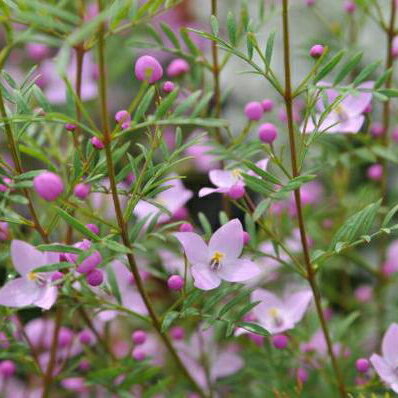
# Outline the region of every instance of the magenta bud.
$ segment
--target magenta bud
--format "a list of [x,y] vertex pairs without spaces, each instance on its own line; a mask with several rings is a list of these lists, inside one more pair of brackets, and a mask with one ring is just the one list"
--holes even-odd
[[104,279],[103,271],[99,269],[95,269],[86,274],[86,280],[89,285],[94,287],[98,286],[102,284]]
[[323,54],[325,50],[324,46],[319,44],[315,45],[310,49],[310,56],[314,58],[320,58]]
[[95,149],[102,150],[105,146],[102,140],[95,136],[91,138],[91,143]]
[[176,326],[170,329],[170,336],[171,336],[173,340],[183,340],[185,337],[185,329],[179,326]]
[[132,120],[131,119],[131,117],[128,111],[126,110],[119,110],[115,115],[115,120],[117,123],[121,123]]
[[79,363],[79,370],[83,372],[87,372],[91,367],[90,362],[86,359],[82,359]]
[[133,342],[135,345],[139,345],[144,344],[147,339],[147,334],[145,331],[141,330],[137,330],[133,332],[131,337]]
[[383,136],[385,132],[385,129],[382,123],[378,122],[374,122],[370,127],[370,132],[373,137],[376,138]]
[[60,348],[64,348],[69,346],[72,342],[73,338],[73,332],[69,328],[63,327],[62,327],[59,332],[58,339],[58,345]]
[[176,220],[183,220],[187,218],[189,214],[187,208],[185,207],[181,207],[181,208],[174,212],[173,217]]
[[143,350],[138,347],[133,350],[132,355],[133,359],[135,359],[137,361],[142,361],[146,358],[146,354]]
[[245,194],[245,188],[244,186],[239,184],[234,184],[236,185],[231,186],[229,190],[227,195],[232,199],[235,200],[241,199]]
[[305,0],[305,2],[306,6],[310,7],[315,5],[316,1],[317,0]]
[[97,235],[99,235],[100,231],[99,227],[97,225],[93,224],[86,224],[85,226],[92,232]]
[[254,333],[249,333],[248,336],[249,339],[255,344],[260,347],[263,346],[265,337]]
[[307,370],[301,367],[297,369],[296,374],[297,380],[302,383],[304,383],[308,380],[309,376]]
[[281,350],[285,349],[288,345],[289,340],[287,336],[282,334],[278,334],[280,335],[276,335],[272,336],[272,343],[274,347],[280,350]]
[[171,62],[167,68],[167,75],[170,77],[177,77],[189,72],[190,68],[190,66],[188,62],[184,59],[179,58],[181,59],[176,59]]
[[247,118],[252,121],[257,121],[261,119],[263,115],[263,108],[262,103],[254,101],[247,103],[245,107],[244,112]]
[[74,132],[76,130],[77,126],[71,123],[66,123],[64,127],[65,127],[66,130],[70,132]]
[[185,283],[183,278],[179,275],[173,275],[171,276],[170,276],[167,282],[169,289],[178,291],[182,289]]
[[392,138],[394,142],[398,143],[398,128],[395,128],[392,133]]
[[163,69],[159,62],[154,57],[147,55],[139,57],[135,64],[135,75],[138,80],[143,81],[147,81],[151,84],[155,83],[162,78],[163,74]]
[[246,245],[250,242],[250,236],[248,232],[244,231],[243,232],[243,244]]
[[75,186],[73,191],[75,196],[80,199],[83,200],[89,195],[91,190],[91,186],[88,184],[82,183],[80,183]]
[[352,14],[355,12],[357,7],[354,1],[348,0],[344,2],[344,9],[347,13]]
[[184,223],[180,225],[179,230],[181,232],[193,232],[194,228],[193,227],[190,223]]
[[5,378],[9,378],[13,376],[15,374],[16,370],[16,366],[14,362],[10,360],[5,360],[1,362],[0,363],[0,375],[1,375]]
[[92,271],[102,262],[102,258],[101,254],[97,251],[95,251],[87,257],[79,264],[77,268],[77,272],[82,273],[88,273]]
[[39,196],[48,201],[53,201],[57,199],[62,193],[64,189],[64,185],[61,178],[57,174],[50,172],[45,172],[33,178],[33,185],[35,189]]
[[382,179],[383,175],[383,166],[380,164],[374,164],[367,169],[367,177],[372,180],[375,181],[379,181]]
[[64,276],[64,274],[63,273],[59,271],[55,271],[51,276],[51,281],[54,282],[61,280]]
[[128,185],[129,183],[129,185],[133,183],[136,179],[135,174],[131,172],[127,175],[125,180]]
[[365,373],[369,370],[370,366],[369,360],[365,358],[361,358],[357,360],[355,366],[356,366],[356,370],[360,373]]
[[175,85],[174,83],[170,81],[167,81],[163,84],[162,89],[165,93],[169,93],[173,91],[174,91],[175,87]]
[[277,137],[278,133],[276,126],[270,123],[265,123],[260,126],[258,131],[259,137],[262,142],[270,144],[274,142]]
[[8,223],[4,222],[0,222],[0,241],[5,241],[9,239],[10,237],[10,235],[8,227]]
[[27,53],[29,57],[35,61],[39,61],[49,56],[50,50],[49,52],[49,47],[43,44],[37,43],[28,43],[26,46]]
[[131,124],[131,121],[126,121],[122,123],[121,126],[122,129],[125,130],[129,128]]
[[94,336],[92,332],[88,329],[85,329],[80,332],[78,337],[81,344],[85,344],[86,345],[91,344],[94,340]]
[[264,112],[269,112],[273,110],[274,104],[272,100],[270,99],[266,99],[262,101],[261,104]]

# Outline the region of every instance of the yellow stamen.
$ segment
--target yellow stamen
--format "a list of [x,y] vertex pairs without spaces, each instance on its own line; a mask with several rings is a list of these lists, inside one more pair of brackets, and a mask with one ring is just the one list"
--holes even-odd
[[27,278],[31,281],[35,281],[38,277],[37,273],[31,272],[30,272],[27,274]]
[[225,257],[225,254],[220,252],[216,251],[213,255],[210,262],[210,268],[213,270],[218,270],[221,264],[222,259]]

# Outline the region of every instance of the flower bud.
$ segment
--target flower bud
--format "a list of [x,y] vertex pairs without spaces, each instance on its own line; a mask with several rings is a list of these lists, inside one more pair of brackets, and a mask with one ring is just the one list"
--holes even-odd
[[39,196],[48,201],[53,201],[57,199],[62,193],[64,189],[64,186],[62,180],[59,176],[54,173],[50,172],[45,172],[33,178],[33,185],[35,189]]
[[162,78],[163,74],[163,69],[159,62],[154,57],[147,55],[139,57],[135,64],[135,75],[138,80],[143,81],[147,81],[151,84],[155,83]]
[[181,232],[193,232],[194,228],[193,227],[190,223],[184,223],[180,225],[179,230]]
[[83,200],[89,195],[91,188],[90,184],[80,183],[74,187],[74,191],[73,191],[75,196],[80,199]]
[[190,66],[188,62],[184,59],[176,59],[171,62],[167,68],[167,75],[170,77],[177,77],[189,72],[190,68]]
[[27,53],[29,57],[35,61],[40,61],[49,56],[50,50],[49,52],[49,47],[43,44],[37,43],[28,43],[26,46]]
[[344,9],[347,13],[352,14],[355,12],[357,7],[354,1],[348,0],[344,2]]
[[66,123],[64,126],[66,130],[70,132],[74,132],[76,130],[77,126],[71,123]]
[[361,358],[357,360],[355,366],[356,364],[356,368],[359,373],[365,373],[369,370],[370,366],[369,360],[365,358]]
[[146,357],[146,353],[141,348],[137,347],[133,349],[132,355],[133,359],[137,361],[143,361]]
[[96,251],[87,257],[79,264],[77,268],[77,272],[86,274],[92,271],[102,262],[102,258],[101,254],[97,251]]
[[304,383],[308,380],[309,376],[307,370],[305,368],[301,368],[301,367],[297,369],[296,374],[297,380],[302,383]]
[[6,222],[0,222],[0,241],[5,241],[9,239],[10,237],[9,231],[8,228],[8,223]]
[[62,279],[63,279],[64,275],[63,273],[59,271],[55,271],[51,276],[51,280],[52,282],[56,282]]
[[370,127],[370,132],[373,137],[376,138],[383,136],[385,132],[385,129],[382,123],[378,122],[374,122]]
[[91,142],[94,148],[100,150],[104,148],[105,146],[102,140],[95,136],[91,138]]
[[245,194],[245,188],[243,185],[239,184],[236,184],[232,186],[231,187],[229,190],[227,195],[232,199],[235,200],[241,199]]
[[310,49],[310,56],[314,58],[320,58],[323,54],[325,50],[324,46],[319,44],[315,45]]
[[280,335],[276,335],[272,336],[272,343],[274,347],[280,350],[281,350],[285,349],[288,345],[288,343],[289,341],[287,336],[282,334],[278,334]]
[[264,112],[269,112],[273,110],[274,104],[272,100],[270,99],[266,99],[262,101],[261,104]]
[[246,245],[248,244],[250,240],[250,236],[248,232],[244,231],[243,232],[243,244]]
[[252,101],[254,102],[249,102],[245,107],[244,112],[247,118],[252,121],[257,121],[261,119],[263,115],[263,107],[261,103],[260,102]]
[[130,121],[131,119],[131,117],[128,111],[126,110],[119,110],[115,115],[115,121],[118,123],[122,123],[126,121]]
[[169,93],[173,91],[174,91],[175,87],[175,85],[174,83],[170,81],[167,81],[163,84],[162,89],[165,93]]
[[182,289],[185,283],[183,278],[179,275],[173,275],[171,276],[170,276],[167,282],[169,289],[178,291]]
[[103,271],[98,269],[95,269],[86,274],[86,280],[89,285],[94,287],[98,286],[102,284],[104,279]]
[[262,142],[270,144],[274,142],[277,137],[278,133],[276,126],[270,123],[265,123],[260,126],[258,131],[259,137]]
[[59,329],[58,340],[58,346],[61,348],[69,347],[72,342],[74,336],[73,331],[68,328],[65,327],[61,327],[60,331]]
[[383,166],[380,164],[375,164],[371,166],[370,166],[367,171],[367,177],[372,180],[374,181],[378,181],[382,179],[383,175]]
[[137,330],[132,333],[132,340],[135,345],[139,345],[144,344],[147,338],[147,334],[145,331],[141,330]]
[[16,366],[14,362],[10,360],[5,360],[1,362],[0,363],[0,375],[4,377],[4,378],[8,378],[12,377],[15,374],[16,370]]
[[170,332],[170,336],[171,336],[173,340],[183,340],[185,337],[185,332],[184,328],[183,328],[179,326],[174,326],[176,327],[171,328]]
[[93,332],[92,333],[89,329],[85,329],[80,332],[78,337],[81,344],[82,344],[88,345],[94,342],[95,338]]
[[85,226],[92,232],[97,235],[99,235],[100,231],[99,227],[97,225],[93,224],[86,224]]

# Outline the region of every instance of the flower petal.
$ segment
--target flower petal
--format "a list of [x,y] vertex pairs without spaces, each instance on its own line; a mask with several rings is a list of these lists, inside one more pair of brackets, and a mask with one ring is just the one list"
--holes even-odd
[[229,188],[208,188],[206,187],[199,190],[198,195],[200,198],[214,193],[227,193],[229,190]]
[[40,293],[39,296],[33,303],[34,305],[39,307],[45,310],[49,310],[54,304],[57,298],[58,290],[58,288],[54,286],[48,285],[40,289]]
[[307,289],[306,290],[300,291],[293,294],[288,297],[285,304],[286,311],[289,313],[289,317],[292,322],[296,323],[300,321],[304,315],[313,297],[311,290]]
[[209,173],[209,178],[212,183],[216,186],[220,188],[229,188],[237,183],[239,179],[238,178],[232,171],[226,170],[211,170]]
[[244,365],[243,359],[236,354],[232,352],[221,352],[217,357],[214,363],[212,364],[210,372],[210,377],[214,380],[231,375],[239,371]]
[[218,287],[221,283],[221,280],[217,273],[206,267],[197,267],[193,266],[191,269],[192,276],[194,280],[194,285],[198,288],[204,290],[211,290]]
[[[355,117],[363,113],[368,106],[372,100],[372,92],[361,92],[355,95],[349,95],[342,100],[341,105],[346,113],[351,117]],[[368,81],[358,86],[359,89],[372,89],[374,85],[374,82]]]
[[374,354],[370,357],[370,361],[372,365],[375,369],[380,378],[386,383],[389,384],[394,384],[398,383],[398,376],[394,373],[394,368],[387,363],[384,358],[376,354]]
[[382,352],[383,356],[386,360],[392,364],[396,364],[398,357],[398,324],[393,322],[389,327],[383,338],[382,345]]
[[283,308],[283,302],[274,294],[267,290],[263,289],[255,289],[251,295],[251,302],[260,301],[260,302],[255,308],[254,306],[253,312],[259,321],[263,319],[268,319],[267,313],[270,308]]
[[38,296],[40,292],[39,287],[33,282],[24,277],[20,277],[22,278],[17,278],[6,283],[0,290],[0,305],[19,308],[24,307],[31,305]]
[[179,232],[173,234],[179,241],[183,247],[186,254],[189,262],[193,265],[206,265],[209,260],[209,254],[208,248],[206,244],[202,238],[198,234],[191,232]]
[[225,255],[225,262],[237,259],[241,253],[243,248],[243,230],[241,222],[237,219],[233,219],[218,229],[212,236],[209,242],[209,251],[210,255],[217,251]]
[[221,268],[218,272],[218,275],[224,280],[230,282],[243,282],[258,276],[261,272],[260,268],[253,262],[249,260],[245,259],[237,259],[230,263],[223,264]]
[[13,240],[11,244],[11,256],[13,264],[16,270],[23,276],[27,274],[34,269],[42,266],[46,265],[46,255],[38,250],[33,246],[23,241],[17,240]]

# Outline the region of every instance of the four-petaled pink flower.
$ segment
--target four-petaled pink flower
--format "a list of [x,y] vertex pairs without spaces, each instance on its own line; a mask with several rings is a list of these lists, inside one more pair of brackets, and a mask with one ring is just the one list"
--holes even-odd
[[371,363],[380,377],[394,392],[398,393],[398,324],[394,323],[389,326],[389,327],[383,338],[381,352],[382,350],[382,356],[374,353],[370,358]]
[[[243,179],[241,173],[243,172],[240,168],[236,168],[232,170],[222,170],[218,169],[209,171],[209,178],[212,184],[216,186],[216,188],[209,188],[207,187],[200,189],[198,196],[203,197],[213,193],[217,193],[228,194],[235,187],[244,187],[245,183]],[[256,163],[256,166],[263,170],[266,170],[268,163],[269,159],[266,158]],[[250,175],[256,176],[257,175],[251,170],[246,173]]]
[[[310,118],[307,124],[302,126],[302,131],[305,133],[311,133],[315,131],[330,133],[357,133],[360,129],[365,121],[365,117],[363,114],[372,101],[372,93],[363,91],[356,95],[348,95],[336,105],[333,109],[317,127]],[[340,94],[334,89],[326,89],[327,102],[327,106],[331,105]],[[320,100],[317,103],[317,108],[320,113],[314,116],[316,124],[319,124],[321,118],[321,114],[325,111],[324,101]],[[373,86],[374,82],[366,82],[358,86],[359,89],[365,89],[370,90]],[[322,87],[327,87],[331,84],[324,82],[318,84]]]
[[11,244],[11,257],[14,266],[21,276],[6,283],[0,290],[0,305],[19,308],[33,305],[48,310],[55,303],[57,295],[57,287],[51,283],[51,273],[47,272],[43,273],[37,273],[32,270],[47,265],[59,262],[59,254],[50,252],[41,252],[29,244],[19,240],[13,240]]
[[277,334],[292,329],[303,317],[312,299],[312,292],[308,289],[306,289],[287,295],[282,299],[269,291],[264,289],[256,289],[251,295],[251,302],[261,301],[253,310],[253,313],[261,326],[263,326],[266,330],[272,334]]
[[182,245],[189,261],[192,266],[191,271],[194,280],[194,284],[197,288],[205,290],[210,290],[218,287],[222,280],[230,282],[243,282],[255,277],[261,272],[255,263],[247,259],[239,259],[243,248],[243,230],[241,222],[237,219],[234,219],[225,224],[214,233],[207,245],[200,235],[192,232],[180,232],[173,234]]

